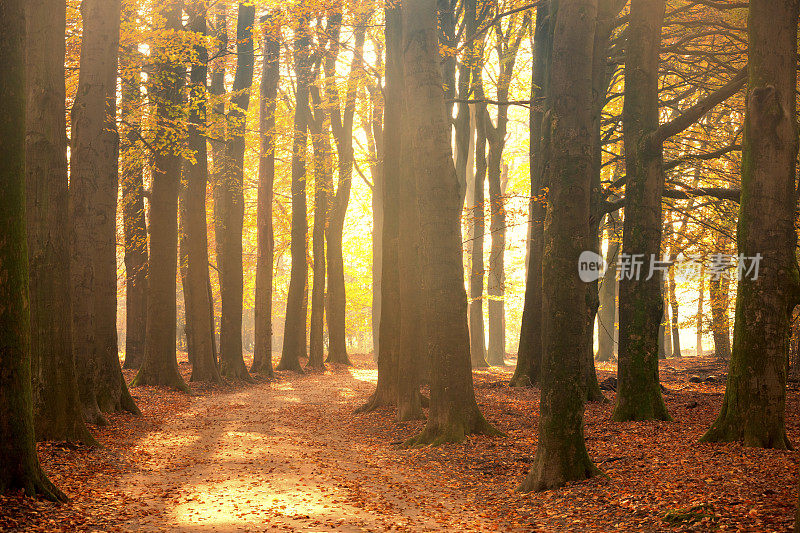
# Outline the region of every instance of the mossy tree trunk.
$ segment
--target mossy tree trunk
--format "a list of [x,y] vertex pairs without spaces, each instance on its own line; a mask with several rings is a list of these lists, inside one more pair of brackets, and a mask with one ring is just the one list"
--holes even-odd
[[[25,42],[26,29],[25,10],[27,2],[20,0],[8,0],[0,3],[0,64],[3,74],[0,78],[0,189],[3,193],[0,197],[0,258],[0,336],[0,448],[0,494],[16,489],[22,489],[30,496],[40,494],[50,499],[63,501],[67,499],[47,478],[40,468],[35,443],[31,383],[30,305],[29,301],[25,190],[26,90]],[[63,33],[56,36],[63,39]]]
[[[186,324],[187,345],[192,368],[191,381],[203,381],[220,382],[221,378],[217,365],[214,341],[213,308],[208,287],[210,282],[206,212],[206,193],[208,181],[208,164],[207,141],[205,134],[207,115],[207,94],[208,52],[204,43],[195,46],[196,61],[191,66],[189,98],[189,115],[187,147],[193,155],[183,161],[184,175],[182,181],[180,219],[181,225],[180,248],[187,264],[182,265]],[[199,39],[207,35],[206,12],[208,8],[208,0],[197,0],[189,7],[190,29]]]
[[510,381],[510,386],[530,386],[540,382],[542,350],[541,330],[542,326],[542,241],[545,206],[546,184],[544,171],[549,137],[548,117],[546,112],[549,76],[548,72],[551,60],[553,23],[557,10],[557,0],[553,0],[538,5],[534,39],[531,100],[540,105],[530,108],[530,173],[531,185],[529,249],[524,301],[516,369]]
[[[154,50],[155,74],[152,78],[152,93],[157,119],[155,128],[156,144],[160,149],[153,157],[152,193],[150,204],[150,267],[148,277],[148,307],[145,358],[131,385],[165,386],[185,391],[189,390],[178,369],[176,349],[177,316],[176,287],[178,240],[178,202],[180,183],[181,161],[180,150],[173,129],[181,113],[181,91],[184,81],[184,72],[174,58],[169,42],[162,48]],[[177,31],[181,29],[183,1],[173,0],[163,4],[162,11],[163,29]]]
[[[631,257],[635,254],[645,260],[643,270],[647,271],[651,260],[660,260],[662,213],[663,166],[661,146],[653,146],[648,136],[658,128],[658,91],[661,33],[665,10],[664,0],[631,0],[627,40],[637,45],[625,47],[625,93],[623,119],[627,180],[625,192],[626,200],[622,249]],[[638,276],[624,276],[619,283],[619,326],[618,391],[613,416],[616,421],[649,419],[670,420],[661,394],[658,373],[659,329],[662,321],[663,306],[661,271],[646,280],[648,271]]]
[[259,182],[257,204],[257,228],[258,250],[256,271],[255,296],[254,356],[251,371],[270,378],[274,376],[272,361],[272,311],[274,248],[274,237],[272,204],[274,195],[275,163],[275,117],[280,71],[280,27],[275,16],[269,15],[262,18],[264,55],[260,93],[260,143]]
[[737,251],[746,258],[760,257],[758,274],[744,272],[738,282],[732,353],[726,390],[720,414],[702,440],[706,442],[723,441],[740,441],[746,446],[783,449],[790,448],[785,429],[786,363],[789,346],[791,311],[800,301],[800,282],[795,254],[796,174],[797,138],[795,91],[797,70],[798,4],[796,0],[752,0],[748,20],[748,78],[742,165],[742,187],[737,233]]
[[[86,0],[81,5],[83,29],[78,87],[72,110],[72,135],[70,179],[71,257],[73,338],[79,393],[86,422],[94,424],[106,423],[102,413],[123,410],[138,414],[138,410],[130,395],[121,371],[118,354],[116,321],[117,301],[116,223],[119,143],[116,122],[116,86],[121,8],[119,0]],[[171,298],[174,306],[175,296],[174,289]]]
[[715,357],[722,361],[730,361],[732,351],[730,333],[729,306],[728,288],[730,281],[728,274],[712,274],[709,279],[709,296],[712,318],[711,322],[712,336],[714,345]]
[[28,265],[30,294],[31,372],[36,440],[54,440],[97,444],[84,423],[78,392],[73,351],[71,318],[68,184],[64,70],[66,18],[66,5],[58,0],[32,0],[27,3],[26,31],[26,144],[25,148],[26,180]]
[[[308,139],[309,87],[312,81],[312,73],[310,59],[310,40],[307,14],[302,14],[298,21],[294,37],[294,65],[297,78],[296,87],[296,103],[294,119],[294,138],[292,152],[292,184],[291,188],[292,200],[291,229],[291,270],[285,317],[284,337],[281,358],[276,369],[285,370],[303,371],[299,360],[306,355],[306,317],[304,301],[307,293],[306,287],[308,271],[307,260],[307,244],[306,157]],[[301,9],[307,2],[301,2]]]
[[554,26],[552,60],[549,85],[552,117],[547,206],[544,234],[544,253],[542,267],[543,299],[543,343],[541,413],[538,445],[531,469],[519,490],[540,491],[558,487],[568,482],[592,477],[598,471],[589,458],[584,442],[583,415],[586,394],[585,365],[589,348],[588,321],[575,319],[589,314],[585,283],[579,278],[576,266],[580,255],[590,244],[590,207],[593,167],[593,153],[585,148],[591,144],[593,116],[591,75],[598,0],[561,0]]
[[431,396],[428,422],[422,434],[408,441],[411,446],[459,441],[469,434],[497,434],[480,412],[475,399],[469,358],[469,337],[460,224],[462,198],[453,163],[449,120],[439,65],[439,45],[435,0],[409,0],[402,6],[404,86],[404,114],[408,145],[403,150],[410,155],[408,174],[416,181],[420,211],[421,286],[424,292],[425,339],[431,355]]

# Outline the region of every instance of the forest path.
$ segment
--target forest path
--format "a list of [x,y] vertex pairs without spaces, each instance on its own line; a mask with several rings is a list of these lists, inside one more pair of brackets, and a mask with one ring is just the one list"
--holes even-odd
[[134,519],[121,525],[130,530],[229,531],[385,531],[390,529],[414,531],[492,529],[457,491],[449,490],[424,473],[403,467],[403,449],[355,437],[351,425],[362,423],[366,415],[353,415],[353,409],[371,393],[377,375],[373,365],[364,362],[357,368],[342,368],[306,375],[283,372],[280,381],[259,384],[234,391],[193,397],[187,409],[178,412],[158,429],[144,436],[131,451],[139,458],[137,471],[123,476],[120,486],[132,506],[148,506],[147,513],[138,508]]

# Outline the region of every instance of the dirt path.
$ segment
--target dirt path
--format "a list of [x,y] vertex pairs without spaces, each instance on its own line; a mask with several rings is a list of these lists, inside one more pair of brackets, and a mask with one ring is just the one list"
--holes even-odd
[[308,531],[461,530],[490,528],[479,516],[470,516],[470,505],[451,491],[436,490],[436,483],[402,471],[402,451],[380,450],[351,436],[352,408],[373,389],[374,371],[341,369],[308,376],[287,374],[286,379],[272,384],[264,383],[240,391],[193,398],[188,409],[139,442],[132,451],[135,456],[146,458],[138,463],[140,471],[123,477],[120,485],[133,505],[145,505],[151,512],[121,525],[126,529],[157,531],[165,528],[183,531],[254,531],[273,530]]

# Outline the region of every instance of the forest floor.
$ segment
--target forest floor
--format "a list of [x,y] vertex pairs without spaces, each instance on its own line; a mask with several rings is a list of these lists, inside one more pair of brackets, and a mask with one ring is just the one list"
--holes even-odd
[[[139,418],[124,414],[109,416],[110,425],[94,429],[103,449],[45,443],[38,447],[44,470],[73,500],[61,506],[16,495],[0,497],[0,531],[533,531],[789,531],[793,525],[798,469],[796,452],[749,449],[734,444],[710,445],[696,443],[717,413],[724,391],[724,368],[707,357],[691,357],[661,361],[661,377],[673,422],[610,423],[611,403],[586,405],[586,439],[589,453],[606,476],[540,494],[521,494],[514,491],[528,471],[537,440],[538,389],[510,389],[507,384],[514,366],[475,371],[477,401],[488,419],[508,436],[499,438],[473,437],[460,444],[405,450],[399,444],[422,429],[424,422],[395,423],[393,409],[358,415],[352,413],[373,391],[377,373],[370,355],[355,355],[353,368],[339,367],[303,375],[281,372],[277,381],[219,387],[192,384],[193,396],[144,387],[132,391],[144,414]],[[786,413],[789,438],[800,443],[799,384],[790,382]],[[615,365],[599,365],[600,380],[614,374]],[[689,377],[716,378],[693,384]],[[180,366],[188,380],[189,366],[184,361]]]

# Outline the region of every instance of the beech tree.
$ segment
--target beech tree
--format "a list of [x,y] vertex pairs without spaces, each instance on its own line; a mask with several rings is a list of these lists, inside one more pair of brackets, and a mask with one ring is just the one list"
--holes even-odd
[[737,251],[745,258],[760,258],[758,274],[743,272],[738,282],[732,353],[725,396],[719,416],[702,439],[706,442],[723,441],[738,441],[747,446],[783,449],[791,448],[785,431],[786,371],[792,309],[800,303],[800,283],[796,255],[796,159],[798,149],[796,115],[798,11],[800,7],[797,0],[770,1],[755,0],[750,3],[748,34],[747,98],[742,163],[742,188],[737,234]]
[[78,393],[73,352],[70,289],[68,188],[64,66],[65,54],[66,6],[60,1],[36,0],[27,3],[26,32],[26,98],[27,108],[25,159],[27,208],[26,212],[30,287],[31,371],[36,440],[55,440],[97,444],[84,423]]
[[554,23],[551,68],[549,74],[549,93],[551,118],[548,174],[547,213],[544,226],[542,272],[543,300],[541,416],[538,445],[530,472],[520,488],[524,491],[552,489],[571,481],[593,477],[598,471],[588,456],[584,442],[583,419],[586,386],[584,371],[590,337],[584,329],[590,326],[588,321],[575,318],[588,315],[586,292],[576,268],[580,254],[587,249],[590,239],[589,221],[592,183],[592,153],[584,148],[590,145],[592,134],[592,66],[597,0],[560,0]]
[[14,489],[22,489],[30,496],[41,494],[51,500],[66,501],[66,497],[48,479],[40,468],[35,444],[31,384],[30,304],[28,298],[28,264],[25,223],[26,215],[25,189],[26,89],[26,20],[25,13],[26,3],[21,0],[9,0],[0,4],[0,67],[3,71],[0,81],[0,187],[4,193],[0,197],[0,273],[4,283],[0,283],[0,395],[0,495]]
[[277,369],[301,371],[300,358],[306,356],[306,316],[304,303],[308,269],[306,259],[307,214],[306,195],[306,153],[308,141],[309,94],[312,75],[312,66],[310,60],[310,37],[305,2],[301,2],[297,5],[300,12],[295,30],[293,56],[297,79],[295,95],[294,138],[292,154],[291,272],[285,317],[284,338],[281,357]]
[[259,182],[257,202],[258,256],[256,269],[254,353],[251,371],[271,378],[274,374],[272,363],[272,306],[273,284],[274,239],[272,203],[274,194],[275,166],[275,117],[280,70],[280,26],[275,13],[262,17],[264,55],[259,103],[260,107],[260,141]]
[[207,128],[207,98],[208,52],[206,45],[202,40],[207,34],[206,12],[208,8],[208,0],[197,0],[186,9],[189,15],[188,29],[198,41],[194,46],[194,58],[191,66],[188,109],[187,140],[188,157],[184,157],[180,205],[180,232],[181,266],[186,322],[187,352],[192,365],[191,381],[221,382],[221,377],[217,365],[217,357],[214,339],[213,304],[211,299],[206,211],[206,192],[208,181],[208,153],[205,132]]
[[[120,132],[120,170],[119,177],[121,193],[120,204],[122,211],[124,242],[126,328],[125,333],[125,356],[123,367],[129,369],[138,369],[144,357],[146,330],[147,300],[148,244],[144,198],[144,171],[147,154],[142,143],[142,110],[145,102],[141,92],[141,55],[136,42],[132,42],[135,32],[120,43]],[[135,25],[138,0],[126,0],[123,4],[123,22],[126,26]]]
[[[86,422],[94,424],[106,424],[102,413],[123,410],[138,414],[138,409],[132,399],[122,375],[118,355],[116,320],[117,301],[116,236],[116,213],[118,189],[118,141],[116,121],[116,82],[121,9],[119,0],[88,0],[81,3],[83,27],[78,87],[71,118],[72,123],[69,194],[71,227],[71,256],[73,341],[80,398]],[[170,297],[174,308],[175,293],[174,289]],[[174,351],[174,328],[172,329]]]
[[426,427],[422,434],[409,440],[408,444],[419,445],[461,441],[468,434],[499,434],[482,416],[475,400],[470,364],[466,293],[464,288],[460,222],[462,199],[452,157],[450,138],[450,122],[447,115],[439,62],[436,0],[409,0],[402,5],[405,130],[407,134],[408,174],[416,183],[420,217],[421,285],[427,297],[423,303],[425,320],[425,337],[431,359],[431,389],[430,410]]
[[215,201],[215,217],[222,219],[217,224],[217,259],[220,275],[220,288],[222,299],[222,315],[220,333],[220,373],[224,376],[237,379],[250,379],[243,357],[242,338],[243,294],[242,238],[244,211],[244,166],[246,114],[248,110],[254,70],[254,49],[253,28],[255,20],[255,4],[241,2],[238,7],[237,24],[237,60],[230,107],[227,117],[227,138],[222,168],[221,181],[218,185],[219,194]]
[[[174,127],[181,112],[180,92],[184,82],[185,71],[174,57],[171,41],[165,39],[155,51],[156,73],[153,82],[152,94],[156,116],[156,141],[154,145],[160,149],[153,156],[152,187],[150,202],[150,258],[148,278],[148,306],[145,357],[137,374],[132,382],[132,386],[146,385],[171,387],[188,392],[188,388],[178,369],[176,347],[177,314],[176,289],[178,238],[178,204],[181,169],[181,156],[180,147]],[[183,0],[172,0],[165,2],[156,16],[163,29],[175,32],[181,30]]]

